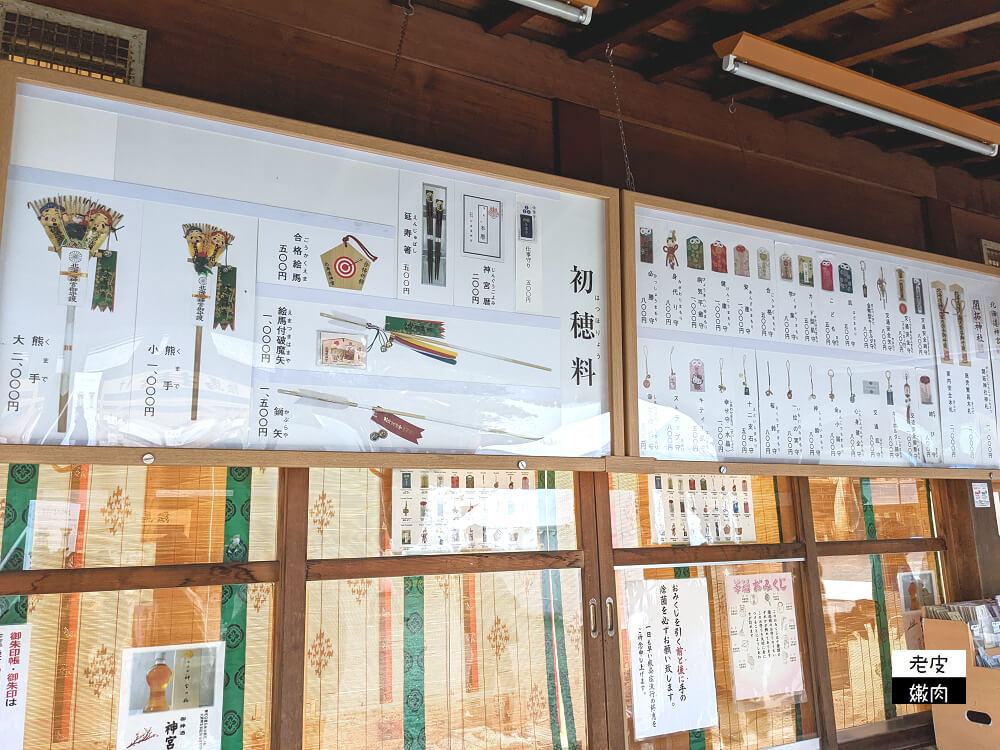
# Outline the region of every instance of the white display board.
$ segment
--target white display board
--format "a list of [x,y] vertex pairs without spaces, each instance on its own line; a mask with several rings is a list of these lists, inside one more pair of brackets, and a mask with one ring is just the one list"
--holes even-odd
[[719,460],[917,466],[996,467],[999,461],[993,363],[1000,354],[1000,279],[963,270],[639,206],[635,209],[638,414],[641,455],[664,459]]
[[119,102],[25,85],[19,86],[0,252],[0,362],[10,386],[0,416],[0,441],[13,443],[600,456],[609,452],[606,274],[607,203],[602,199],[344,148]]
[[656,475],[647,476],[648,486],[651,539],[654,544],[686,544],[695,545],[721,543],[756,543],[756,533],[752,489],[752,477],[733,475],[714,476],[710,475]]

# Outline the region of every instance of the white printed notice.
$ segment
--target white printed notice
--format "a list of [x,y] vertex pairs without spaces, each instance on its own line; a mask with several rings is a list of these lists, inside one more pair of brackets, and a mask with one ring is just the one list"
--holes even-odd
[[0,750],[21,750],[24,736],[27,693],[28,659],[30,642],[30,625],[20,624],[0,627],[0,683],[3,693],[3,699],[0,703]]
[[138,747],[154,750],[198,750],[221,747],[222,734],[223,671],[225,643],[219,642],[124,649],[122,659],[122,673],[117,740],[117,750]]
[[628,609],[627,628],[630,647],[635,740],[639,740],[678,732],[715,726],[719,721],[715,686],[707,587],[705,578],[675,580],[637,580],[626,583]]
[[795,611],[792,573],[734,575],[726,577],[726,595],[732,659],[734,694],[735,701],[758,699],[781,695],[795,695],[803,692],[803,680]]

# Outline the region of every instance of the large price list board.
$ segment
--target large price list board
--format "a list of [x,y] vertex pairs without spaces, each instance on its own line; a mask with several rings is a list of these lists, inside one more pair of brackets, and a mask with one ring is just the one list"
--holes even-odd
[[823,464],[996,467],[998,458],[994,363],[1000,353],[1000,279],[987,274],[637,205],[634,232],[636,286],[638,427],[640,455],[665,459],[774,461]]
[[0,413],[0,441],[11,443],[328,450],[443,451],[599,457],[609,452],[606,262],[609,202],[599,191],[578,193],[267,132],[158,109],[23,85],[18,90],[0,250],[0,363],[9,386]]

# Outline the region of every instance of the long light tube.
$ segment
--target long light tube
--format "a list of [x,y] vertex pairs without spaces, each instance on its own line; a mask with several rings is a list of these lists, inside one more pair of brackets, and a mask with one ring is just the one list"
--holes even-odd
[[911,118],[888,111],[872,105],[767,71],[736,59],[733,55],[728,55],[723,58],[723,70],[734,74],[790,93],[795,94],[897,127],[901,129],[907,130],[990,157],[996,156],[998,152],[998,143],[987,143],[963,136]]
[[591,22],[593,10],[591,6],[579,7],[558,0],[511,0],[520,5],[572,22],[587,26]]

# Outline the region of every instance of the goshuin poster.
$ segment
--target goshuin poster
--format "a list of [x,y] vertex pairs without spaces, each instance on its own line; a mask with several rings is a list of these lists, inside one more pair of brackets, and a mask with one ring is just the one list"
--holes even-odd
[[150,750],[203,750],[220,748],[223,726],[222,708],[225,642],[216,642],[124,649],[121,662],[121,688],[118,717],[117,750],[139,747]]
[[29,666],[30,636],[31,625],[26,624],[0,626],[0,730],[0,750],[21,750],[24,736]]

